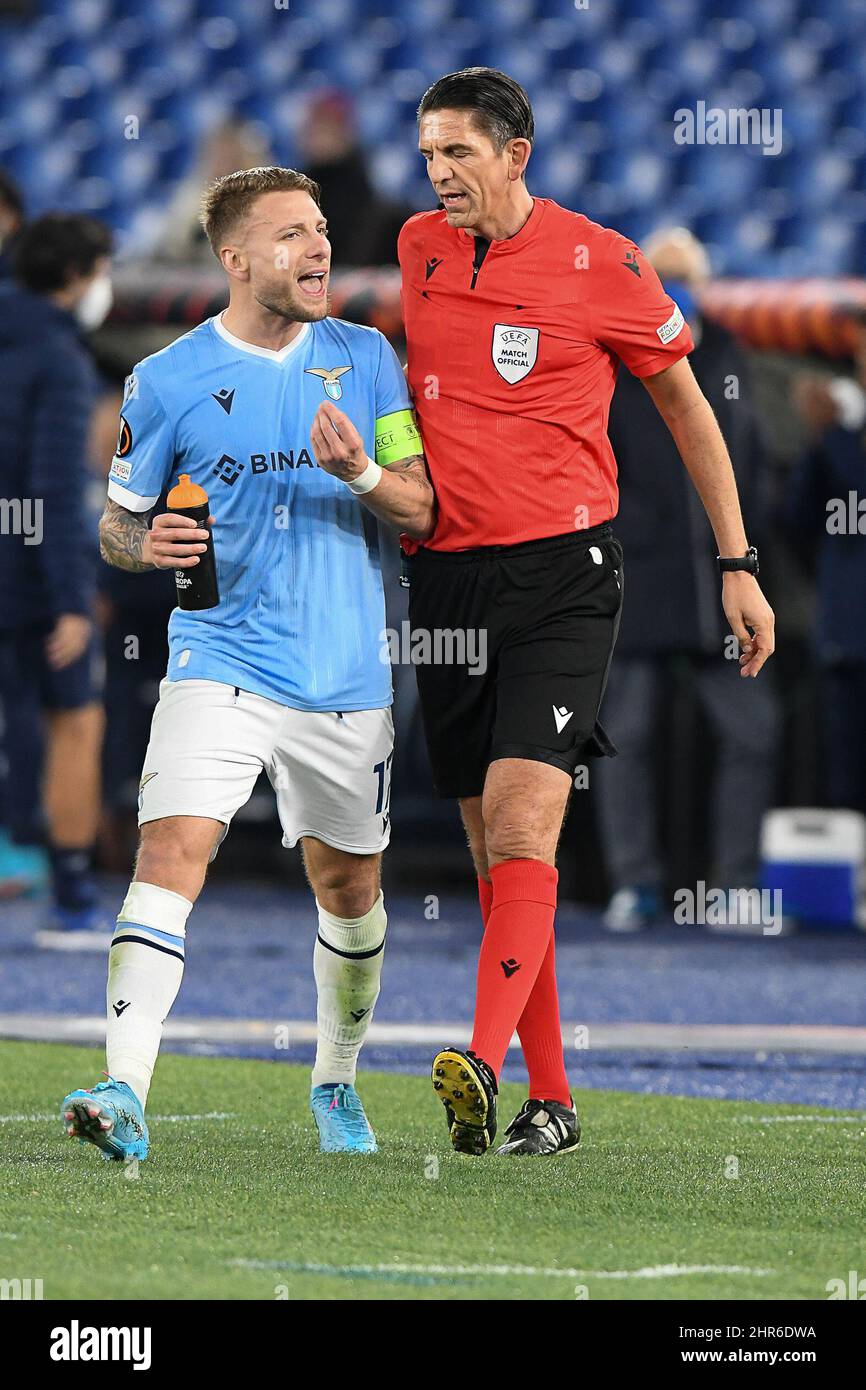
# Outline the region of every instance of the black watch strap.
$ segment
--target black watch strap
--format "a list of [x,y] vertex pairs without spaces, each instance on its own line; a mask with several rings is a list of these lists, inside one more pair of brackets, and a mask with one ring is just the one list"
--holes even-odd
[[759,574],[758,551],[753,545],[746,552],[744,556],[735,558],[725,558],[717,555],[717,562],[721,573],[736,571],[745,571],[755,576]]

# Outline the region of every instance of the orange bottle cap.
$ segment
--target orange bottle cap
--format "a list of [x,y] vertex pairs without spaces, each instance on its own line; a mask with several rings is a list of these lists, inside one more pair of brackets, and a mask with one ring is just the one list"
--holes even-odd
[[167,504],[169,508],[176,509],[192,508],[208,504],[208,496],[202,487],[191,482],[189,474],[179,474],[179,481],[170,491],[167,498]]

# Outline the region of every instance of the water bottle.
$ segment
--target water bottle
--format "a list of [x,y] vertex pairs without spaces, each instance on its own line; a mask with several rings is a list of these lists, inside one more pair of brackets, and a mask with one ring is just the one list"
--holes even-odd
[[167,505],[169,510],[192,519],[200,529],[208,530],[209,535],[205,551],[199,555],[199,563],[189,568],[175,570],[178,607],[188,611],[197,611],[210,609],[218,605],[219,597],[213,540],[208,521],[210,511],[208,497],[204,489],[191,481],[189,474],[181,474],[178,483],[168,494]]

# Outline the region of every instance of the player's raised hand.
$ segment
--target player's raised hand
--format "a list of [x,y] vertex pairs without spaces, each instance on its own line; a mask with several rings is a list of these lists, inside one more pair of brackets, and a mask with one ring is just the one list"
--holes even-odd
[[330,402],[323,401],[316,412],[311,429],[310,436],[314,454],[320,467],[342,481],[348,482],[360,475],[369,464],[362,439],[349,417]]
[[[205,552],[209,532],[198,527],[194,519],[175,513],[166,513],[155,516],[142,548],[142,560],[160,569],[180,569],[194,567],[200,563],[199,556]],[[213,524],[214,518],[209,516],[209,523]]]
[[755,677],[775,648],[775,617],[754,576],[742,571],[730,571],[723,575],[723,607],[733,633],[739,641],[741,652],[739,661],[741,677]]

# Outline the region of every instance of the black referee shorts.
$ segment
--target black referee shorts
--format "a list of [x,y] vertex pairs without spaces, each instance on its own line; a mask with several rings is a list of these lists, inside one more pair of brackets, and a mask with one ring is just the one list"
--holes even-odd
[[519,758],[551,764],[571,775],[587,756],[613,756],[616,752],[597,720],[619,625],[622,600],[622,552],[608,525],[526,543],[455,552],[420,549],[409,559],[409,614],[424,727],[436,791],[445,798],[481,795],[488,764],[498,758]]

